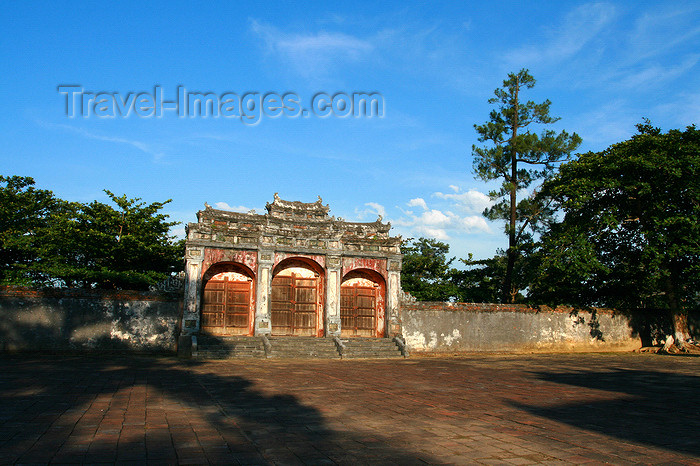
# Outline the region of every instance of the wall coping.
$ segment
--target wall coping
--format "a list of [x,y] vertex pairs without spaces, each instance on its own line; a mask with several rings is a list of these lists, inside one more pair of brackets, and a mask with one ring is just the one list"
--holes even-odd
[[36,289],[27,287],[13,286],[0,286],[0,298],[47,299],[45,298],[62,299],[87,299],[110,300],[135,301],[162,301],[167,302],[178,301],[182,299],[182,292],[170,293],[159,291],[117,290],[84,289],[78,288],[50,288]]
[[427,311],[458,312],[501,312],[524,313],[538,313],[542,312],[555,313],[589,312],[594,311],[600,314],[616,315],[618,313],[611,309],[603,308],[579,309],[569,306],[559,306],[555,308],[548,306],[539,306],[535,307],[522,304],[473,303],[451,302],[417,301],[411,302],[402,301],[400,304],[400,310]]

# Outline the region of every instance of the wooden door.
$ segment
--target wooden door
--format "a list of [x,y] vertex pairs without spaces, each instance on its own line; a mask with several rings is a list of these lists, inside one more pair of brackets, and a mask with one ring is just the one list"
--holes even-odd
[[382,336],[377,334],[377,306],[379,287],[377,286],[355,284],[348,286],[341,286],[341,336],[346,337],[371,337]]
[[215,335],[252,335],[251,314],[252,281],[233,281],[226,277],[222,280],[216,280],[212,279],[207,282],[204,289],[201,324],[203,332]]
[[316,336],[316,325],[318,301],[318,278],[301,277],[293,273],[289,276],[277,276],[272,280],[271,293],[271,322],[273,335],[285,335]]

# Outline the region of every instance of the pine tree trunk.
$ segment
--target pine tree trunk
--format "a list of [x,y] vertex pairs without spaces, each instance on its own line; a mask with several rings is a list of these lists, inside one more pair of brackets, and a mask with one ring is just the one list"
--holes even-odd
[[518,117],[519,105],[519,86],[515,90],[514,118],[511,124],[511,139],[510,143],[511,157],[510,194],[509,231],[508,230],[509,241],[509,247],[507,251],[507,265],[506,274],[504,280],[502,302],[507,303],[511,303],[514,301],[513,276],[516,253],[517,196],[518,179],[517,166],[517,152],[515,146],[519,125]]
[[506,303],[512,303],[512,276],[514,268],[514,256],[513,251],[510,247],[507,251],[507,266],[503,284],[501,302]]
[[[513,279],[514,267],[516,256],[517,247],[515,229],[516,231],[517,209],[516,211],[517,203],[516,188],[513,186],[510,193],[510,203],[509,236],[509,247],[507,251],[507,266],[503,284],[502,297],[502,303],[512,303],[514,300]],[[514,172],[516,167],[514,161]]]

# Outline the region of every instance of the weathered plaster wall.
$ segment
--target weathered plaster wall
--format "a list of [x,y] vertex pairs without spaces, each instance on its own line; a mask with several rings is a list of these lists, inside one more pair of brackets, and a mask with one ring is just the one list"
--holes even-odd
[[104,292],[73,290],[36,291],[14,288],[0,288],[0,350],[42,351],[51,350],[106,350],[148,352],[176,352],[176,347],[181,301],[180,296],[170,296],[153,292]]
[[[0,350],[26,350],[49,351],[55,350],[102,351],[176,352],[179,317],[181,313],[181,297],[149,292],[103,292],[72,290],[61,290],[41,292],[15,288],[0,288]],[[594,316],[584,311],[572,316],[570,310],[532,309],[526,307],[488,304],[404,302],[400,305],[403,333],[410,350],[436,352],[469,351],[623,351],[638,348],[641,341],[634,335],[626,318],[600,309]]]
[[536,310],[524,306],[487,304],[418,302],[400,304],[404,338],[410,350],[417,351],[441,352],[462,351],[624,351],[640,348],[640,340],[634,336],[626,318],[604,310],[597,311],[595,315],[582,311],[574,315],[567,309],[550,309]]

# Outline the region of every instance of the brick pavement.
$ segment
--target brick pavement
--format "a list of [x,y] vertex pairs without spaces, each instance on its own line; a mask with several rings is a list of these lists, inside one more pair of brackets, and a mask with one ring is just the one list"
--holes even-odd
[[456,358],[415,358],[399,361],[275,361],[269,360],[200,362],[150,357],[1,356],[0,365],[0,464],[116,463],[121,464],[472,464],[700,464],[700,358],[632,354],[578,355],[474,355]]

